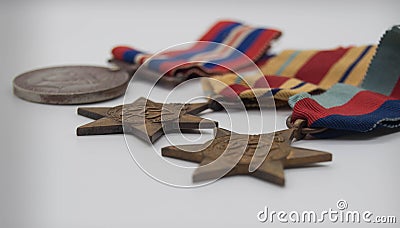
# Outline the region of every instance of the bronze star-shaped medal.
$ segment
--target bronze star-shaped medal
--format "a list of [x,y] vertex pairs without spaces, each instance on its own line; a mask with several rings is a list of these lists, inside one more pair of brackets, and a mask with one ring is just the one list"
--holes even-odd
[[215,179],[220,177],[241,174],[251,175],[279,185],[284,185],[284,168],[291,167],[297,167],[312,163],[330,161],[332,160],[332,154],[325,152],[294,147],[290,145],[293,139],[295,129],[288,129],[269,134],[255,135],[247,135],[239,134],[222,129],[217,129],[216,137],[204,144],[194,145],[172,146],[162,148],[162,155],[165,156],[200,163],[200,167],[196,169],[193,175],[193,181],[195,182]]
[[146,141],[154,142],[165,132],[177,130],[177,128],[182,129],[214,128],[217,124],[216,122],[196,116],[194,115],[208,109],[208,103],[189,103],[185,104],[177,103],[173,103],[167,104],[157,103],[142,97],[132,103],[113,107],[86,107],[78,108],[78,114],[96,120],[92,122],[77,128],[77,136],[88,135],[110,134],[123,133],[130,133],[135,135]]

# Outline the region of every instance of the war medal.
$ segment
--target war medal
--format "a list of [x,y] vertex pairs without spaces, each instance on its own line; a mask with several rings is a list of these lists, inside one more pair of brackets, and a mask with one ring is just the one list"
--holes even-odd
[[[222,76],[229,77],[228,81],[238,83],[231,87],[244,102],[250,98],[257,100],[256,94],[251,93],[254,89],[258,89],[258,96],[274,95],[275,99],[279,100],[278,92],[286,86],[290,93],[298,93],[288,99],[287,95],[283,96],[293,109],[292,115],[287,118],[288,130],[278,131],[273,135],[242,135],[219,129],[215,139],[209,142],[209,147],[196,151],[201,145],[168,146],[162,149],[162,156],[171,157],[200,163],[200,167],[193,173],[193,181],[198,181],[218,178],[222,171],[226,171],[225,176],[240,174],[252,175],[280,185],[284,185],[283,168],[293,166],[298,166],[318,162],[330,161],[332,157],[331,153],[297,148],[289,146],[293,138],[300,140],[306,136],[321,137],[334,137],[347,134],[353,134],[367,132],[381,127],[392,128],[399,128],[400,114],[400,26],[394,26],[391,30],[387,31],[381,39],[377,52],[371,63],[361,87],[339,83],[331,87],[324,93],[318,95],[297,91],[298,86],[290,87],[286,85],[278,89],[270,88],[269,85],[260,83],[252,78],[248,81],[253,82],[251,87],[243,78],[232,80],[232,76]],[[205,93],[210,93],[207,89],[211,88],[216,96],[221,102],[224,98],[229,102],[233,96],[231,92],[227,92],[220,86],[212,86],[216,82],[206,79]],[[236,164],[224,170],[225,164],[234,155],[239,158]],[[231,143],[246,145],[242,153],[233,146],[225,146]],[[272,146],[259,139],[263,136],[267,139],[273,137]],[[218,161],[220,157],[227,157],[211,168],[207,165]],[[252,162],[258,160],[259,166],[252,166]],[[284,82],[288,79],[271,78],[275,80]],[[308,91],[313,91],[316,87],[309,86]],[[247,107],[255,107],[253,103]],[[255,103],[260,107],[264,104]],[[257,149],[263,153],[256,153]],[[379,80],[384,77],[384,81]]]
[[[87,135],[110,134],[123,133],[123,131],[135,135],[144,140],[152,143],[157,140],[160,136],[166,132],[177,130],[177,128],[184,129],[213,128],[218,125],[216,122],[196,116],[196,115],[205,110],[209,107],[208,103],[189,103],[185,104],[177,103],[164,104],[155,102],[142,97],[132,103],[113,107],[82,107],[78,108],[78,114],[96,120],[92,122],[77,128],[77,136]],[[123,120],[124,124],[125,129],[123,129]]]
[[[206,148],[196,152],[188,152],[194,151],[202,145],[194,145],[172,146],[162,148],[162,155],[165,156],[200,163],[200,167],[193,173],[193,182],[209,180],[220,177],[223,171],[227,173],[223,176],[241,175],[250,175],[280,185],[284,185],[285,181],[284,176],[284,168],[293,167],[297,167],[313,163],[331,161],[333,156],[330,153],[314,150],[292,147],[291,144],[299,128],[293,128],[269,134],[255,135],[247,135],[239,134],[223,129],[219,128],[214,139],[204,144],[209,144]],[[253,162],[259,167],[252,171],[251,166]],[[206,165],[216,161],[218,164],[212,167]],[[232,168],[230,166],[233,161],[236,165]],[[241,148],[244,144],[244,153]],[[221,156],[222,159],[216,160]],[[238,160],[236,162],[231,160]]]
[[14,94],[22,99],[34,102],[50,104],[78,104],[98,102],[111,99],[123,95],[131,77],[125,71],[115,70],[103,67],[87,66],[63,66],[59,67],[46,68],[28,72],[16,77],[13,82]]

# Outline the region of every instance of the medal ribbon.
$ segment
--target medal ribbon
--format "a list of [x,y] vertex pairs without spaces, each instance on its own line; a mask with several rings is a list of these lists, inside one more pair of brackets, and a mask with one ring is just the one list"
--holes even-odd
[[393,128],[400,127],[400,27],[395,25],[392,29],[387,31],[382,37],[376,54],[370,65],[364,80],[360,88],[351,85],[337,84],[323,94],[317,95],[312,95],[308,93],[301,93],[290,98],[289,103],[293,109],[292,120],[301,119],[306,120],[309,127],[318,128],[328,128],[329,131],[314,135],[318,137],[331,137],[344,134],[351,132],[367,132],[380,127]]
[[[268,57],[266,53],[270,46],[272,41],[278,38],[282,34],[278,30],[263,28],[255,28],[233,21],[219,21],[208,30],[198,41],[208,41],[206,42],[198,42],[191,46],[172,51],[166,51],[151,58],[152,55],[130,47],[122,46],[115,47],[112,51],[114,59],[121,60],[127,63],[138,65],[146,64],[150,70],[161,73],[167,72],[166,76],[179,76],[185,78],[192,76],[208,76],[218,74],[222,74],[230,72],[227,68],[233,69],[234,71],[248,67],[248,62],[243,57],[240,52],[245,54],[251,60],[257,64],[263,64]],[[210,63],[203,63],[198,61],[204,60],[205,57]],[[238,52],[233,49],[226,46],[219,45],[224,44],[234,48],[240,51]],[[172,69],[170,68],[179,65],[179,66]]]
[[323,91],[328,88],[339,82],[343,82],[352,85],[360,85],[376,49],[375,45],[367,45],[363,46],[355,46],[343,48],[342,47],[330,50],[284,50],[279,54],[268,59],[260,68],[263,74],[246,76],[231,74],[212,77],[223,83],[218,83],[214,80],[202,79],[203,88],[210,97],[221,97],[225,99],[236,97],[246,101],[245,106],[256,106],[264,104],[258,104],[256,99],[252,99],[254,103],[247,101],[251,98],[261,98],[265,96],[273,95],[277,106],[287,105],[289,97],[302,92],[314,93]]

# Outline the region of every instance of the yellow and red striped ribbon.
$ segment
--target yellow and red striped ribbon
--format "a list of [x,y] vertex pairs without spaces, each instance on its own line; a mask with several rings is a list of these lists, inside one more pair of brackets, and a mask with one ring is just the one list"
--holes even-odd
[[[240,76],[233,74],[228,74],[212,77],[220,83],[213,80],[203,79],[202,83],[204,89],[209,96],[221,96],[227,98],[237,96],[242,99],[258,98],[264,96],[273,95],[278,106],[285,104],[290,96],[303,92],[313,93],[325,90],[337,83],[343,83],[351,85],[359,85],[362,81],[367,70],[370,62],[376,50],[376,45],[366,45],[362,46],[341,47],[329,50],[285,50],[275,56],[268,59],[260,68],[263,74],[247,76]],[[254,104],[245,104],[249,106],[254,106]],[[264,82],[268,81],[268,85]]]

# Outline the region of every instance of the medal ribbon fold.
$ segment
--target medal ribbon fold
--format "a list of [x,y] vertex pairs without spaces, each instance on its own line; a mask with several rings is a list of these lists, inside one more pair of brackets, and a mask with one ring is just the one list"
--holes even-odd
[[[167,72],[166,76],[179,76],[183,78],[187,78],[195,76],[207,76],[227,73],[248,67],[249,60],[242,58],[247,56],[249,59],[257,64],[262,64],[269,57],[266,53],[270,46],[272,41],[280,37],[281,31],[273,29],[251,27],[235,21],[219,21],[214,25],[196,42],[190,46],[183,47],[177,50],[165,51],[152,57],[152,55],[127,46],[117,46],[112,51],[114,59],[137,65],[145,64],[151,71],[161,73]],[[207,59],[207,63],[201,61]]]
[[290,97],[289,104],[293,108],[292,121],[298,119],[302,119],[306,120],[309,127],[330,129],[329,131],[314,135],[317,137],[332,137],[353,132],[367,132],[380,127],[393,128],[400,127],[400,30],[399,26],[395,26],[386,32],[381,39],[376,53],[373,59],[362,83],[361,87],[356,87],[351,85],[337,84],[322,94],[318,95],[312,95],[308,93],[303,93]]

